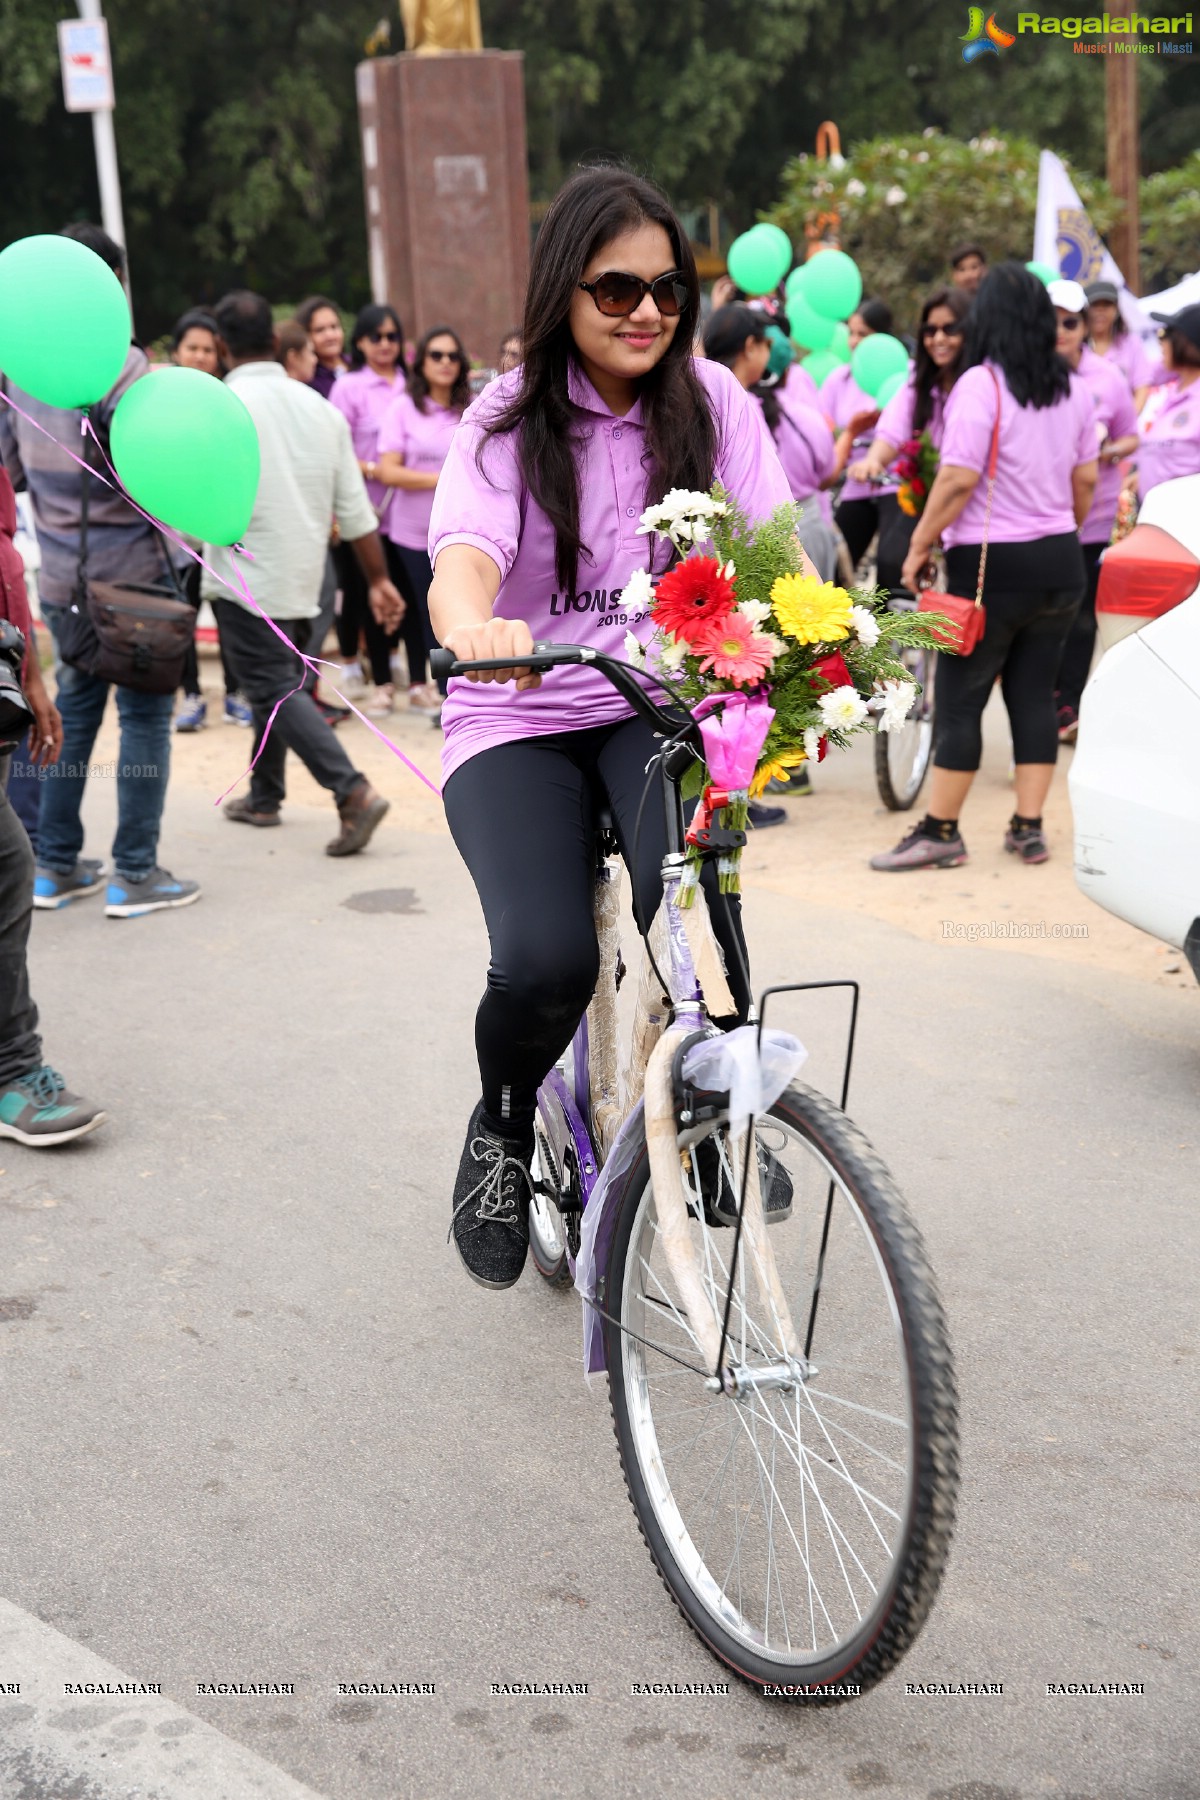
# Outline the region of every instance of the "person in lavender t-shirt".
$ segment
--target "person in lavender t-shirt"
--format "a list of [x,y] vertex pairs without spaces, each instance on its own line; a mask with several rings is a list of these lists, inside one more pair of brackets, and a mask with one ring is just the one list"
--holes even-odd
[[[355,454],[384,537],[391,491],[379,480],[378,457],[379,430],[392,401],[405,390],[403,329],[398,315],[389,304],[362,307],[351,331],[351,369],[337,380],[328,398],[349,422]],[[399,641],[400,626],[388,633],[373,616],[357,560],[339,545],[334,553],[344,600],[337,621],[339,647],[345,656],[357,655],[362,639],[375,691],[362,704],[364,713],[377,717],[386,716],[395,705],[390,656]],[[406,617],[412,606],[410,593],[401,585]]]
[[[971,310],[962,372],[948,399],[939,470],[901,573],[906,586],[916,591],[938,538],[944,542],[949,593],[970,599],[976,594],[983,541],[987,541],[984,636],[968,656],[944,654],[937,661],[935,740],[928,813],[895,850],[871,858],[871,867],[888,870],[960,865],[967,857],[958,819],[982,757],[981,718],[998,674],[1008,712],[1016,767],[1016,805],[1004,846],[1027,863],[1048,859],[1041,814],[1059,752],[1054,691],[1061,652],[1086,583],[1077,528],[1089,515],[1097,478],[1097,445],[1092,396],[1056,351],[1056,315],[1043,283],[1016,262],[1005,262],[986,276]],[[999,433],[994,489],[987,474],[997,416]]]
[[824,581],[833,579],[837,569],[836,536],[821,515],[817,495],[834,467],[834,436],[822,414],[804,402],[800,388],[785,389],[782,384],[768,385],[764,380],[771,349],[765,314],[749,305],[735,304],[716,309],[706,324],[703,336],[704,354],[709,360],[723,364],[756,399],[781,461],[794,500],[798,503],[798,536]]
[[1130,329],[1121,313],[1117,285],[1110,281],[1103,280],[1089,283],[1084,290],[1088,313],[1089,344],[1093,352],[1119,369],[1131,388],[1136,410],[1140,412],[1152,387],[1163,379],[1162,365],[1147,350],[1140,337]]
[[[895,462],[905,444],[927,431],[935,449],[941,450],[945,403],[962,363],[965,323],[971,305],[965,291],[958,287],[940,287],[927,296],[921,311],[915,366],[905,383],[882,410],[869,451],[848,466],[849,478],[866,483],[883,474]],[[881,514],[877,558],[877,584],[894,592],[900,585],[900,571],[911,540],[915,517],[907,515],[897,504]]]
[[1112,359],[1102,359],[1087,345],[1088,309],[1084,289],[1072,280],[1050,282],[1047,290],[1058,319],[1057,349],[1071,370],[1080,376],[1092,397],[1099,469],[1092,506],[1079,531],[1088,583],[1062,653],[1056,691],[1059,742],[1071,744],[1077,740],[1080,699],[1090,671],[1096,635],[1095,604],[1102,553],[1111,539],[1122,483],[1120,465],[1138,446],[1138,416],[1128,381]]
[[440,713],[441,697],[436,686],[426,683],[427,653],[433,643],[428,608],[428,591],[433,576],[427,543],[435,489],[461,416],[470,399],[469,360],[461,340],[450,327],[438,326],[425,333],[417,347],[406,391],[393,401],[381,425],[378,442],[380,479],[393,493],[382,530],[394,564],[393,578],[411,598],[404,622],[404,638],[408,663],[410,706],[433,714]]
[[[491,384],[464,414],[435,492],[429,542],[435,571],[429,606],[436,636],[461,660],[504,659],[500,673],[452,680],[444,709],[444,801],[450,828],[480,894],[492,951],[487,986],[475,1023],[483,1096],[471,1115],[455,1188],[452,1229],[458,1252],[473,1279],[496,1289],[516,1282],[526,1259],[528,1178],[538,1086],[569,1042],[594,989],[598,954],[592,911],[595,806],[610,805],[644,919],[657,911],[665,833],[662,801],[651,794],[635,844],[635,822],[657,744],[652,732],[593,669],[564,667],[540,678],[521,663],[538,638],[590,645],[620,657],[628,634],[643,644],[653,635],[646,576],[666,570],[671,546],[638,530],[643,510],[670,489],[706,490],[718,478],[756,521],[791,501],[789,486],[755,403],[727,369],[691,355],[701,288],[687,236],[658,188],[619,168],[579,171],[551,202],[534,247],[524,316],[522,366]],[[712,908],[740,1015],[749,1003],[737,902]]]
[[319,294],[304,300],[296,310],[295,317],[308,331],[318,365],[307,383],[325,398],[329,398],[337,381],[349,366],[344,355],[345,337],[340,310],[335,302]]
[[[831,372],[819,387],[820,406],[835,433],[837,445],[836,475],[867,455],[880,411],[877,401],[857,386],[849,361]],[[856,479],[847,473],[833,518],[845,541],[852,563],[856,568],[878,531],[882,538],[890,518],[897,510],[895,479],[878,485]],[[893,314],[887,303],[877,298],[863,300],[847,321],[851,352],[870,335],[892,332]]]

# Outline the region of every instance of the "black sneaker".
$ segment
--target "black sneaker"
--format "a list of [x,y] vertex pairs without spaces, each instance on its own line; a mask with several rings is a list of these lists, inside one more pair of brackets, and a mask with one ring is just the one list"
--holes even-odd
[[748,823],[752,828],[763,829],[786,822],[788,816],[785,808],[768,806],[756,802],[748,803],[747,811]]
[[[719,1156],[716,1139],[710,1135],[695,1147],[696,1162],[704,1202],[706,1219],[710,1226],[733,1227],[737,1222],[742,1170],[737,1170],[737,1187],[731,1185],[727,1168],[727,1159]],[[756,1145],[765,1220],[768,1225],[780,1222],[792,1215],[793,1185],[785,1168],[762,1143]]]
[[1049,860],[1049,851],[1041,826],[1019,827],[1010,822],[1004,841],[1006,851],[1017,855],[1024,862],[1030,864],[1040,864]]
[[532,1132],[528,1140],[498,1136],[481,1124],[482,1100],[475,1108],[469,1124],[453,1195],[453,1213],[450,1233],[468,1274],[481,1286],[500,1290],[515,1285],[523,1270],[528,1250],[528,1210],[533,1188],[529,1168],[533,1147]]

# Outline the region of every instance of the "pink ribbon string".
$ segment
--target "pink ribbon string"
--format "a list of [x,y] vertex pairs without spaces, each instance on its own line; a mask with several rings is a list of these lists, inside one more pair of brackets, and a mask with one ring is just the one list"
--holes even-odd
[[[180,548],[219,584],[249,605],[308,670],[318,675],[321,669],[335,666],[326,659],[311,657],[300,651],[253,597],[242,570],[235,568],[236,587],[217,572],[180,534],[145,511],[125,489],[86,413],[81,423],[81,435],[95,442],[108,476],[54,438],[53,434],[15,402],[8,393],[0,389],[1,399],[84,470],[123,495],[132,508],[155,529]],[[433,793],[440,797],[441,790],[397,745],[336,688],[330,684],[338,699]],[[279,709],[295,694],[303,690],[305,675],[297,685],[274,704],[251,764],[213,803],[217,807],[239,783],[250,775],[261,756]],[[232,556],[254,562],[253,555],[241,546],[231,546]]]

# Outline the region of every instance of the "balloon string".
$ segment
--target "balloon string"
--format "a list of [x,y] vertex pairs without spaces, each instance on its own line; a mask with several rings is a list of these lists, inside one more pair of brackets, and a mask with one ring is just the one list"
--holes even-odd
[[[63,444],[39,421],[27,412],[1,387],[0,399],[63,452],[84,471],[121,494],[141,517],[207,572],[217,584],[248,604],[304,665],[306,671],[319,676],[322,668],[334,668],[332,661],[303,654],[281,628],[257,603],[241,570],[235,568],[236,587],[208,563],[177,531],[154,518],[127,492],[86,413],[81,423],[81,436],[92,439],[111,478]],[[405,753],[330,682],[331,689],[342,703],[438,798],[442,791]],[[284,703],[303,688],[306,675],[299,683],[274,704],[251,764],[212,804],[218,807],[237,784],[252,773],[264,749],[275,718]],[[240,545],[231,547],[231,555],[253,562],[253,554]]]

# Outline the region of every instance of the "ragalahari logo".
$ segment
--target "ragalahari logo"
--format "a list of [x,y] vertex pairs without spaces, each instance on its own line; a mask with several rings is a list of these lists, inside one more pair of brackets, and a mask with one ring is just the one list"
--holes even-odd
[[964,44],[962,55],[965,62],[970,63],[985,54],[999,55],[1000,51],[1011,47],[1016,41],[1015,35],[1005,30],[998,23],[994,12],[985,16],[982,6],[968,7],[969,29],[960,41]]

